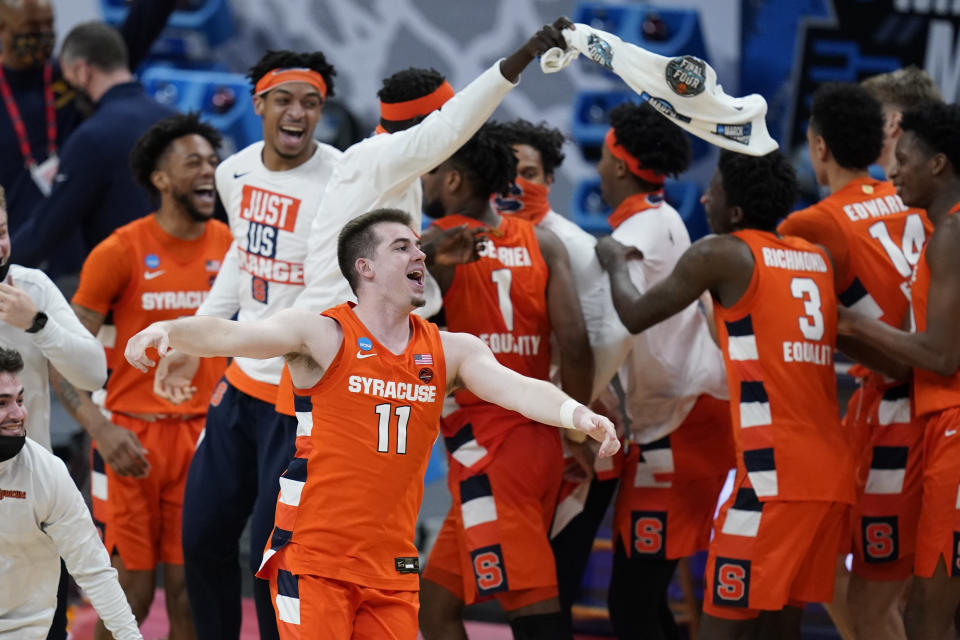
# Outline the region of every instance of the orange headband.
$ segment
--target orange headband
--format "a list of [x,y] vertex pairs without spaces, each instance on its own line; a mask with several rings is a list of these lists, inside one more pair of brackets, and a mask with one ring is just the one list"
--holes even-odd
[[632,155],[618,142],[613,128],[611,127],[608,131],[605,137],[605,143],[613,156],[623,161],[627,166],[631,173],[649,183],[656,185],[662,185],[665,180],[665,176],[659,172],[643,167],[638,159]]
[[455,92],[448,82],[444,81],[438,88],[429,94],[416,99],[395,103],[385,103],[381,101],[380,113],[383,120],[394,121],[403,121],[426,115],[439,108],[453,96]]
[[327,92],[327,87],[322,75],[314,70],[306,68],[279,68],[268,71],[257,83],[254,91],[255,95],[260,95],[282,84],[293,82],[304,82],[316,88],[325,100]]

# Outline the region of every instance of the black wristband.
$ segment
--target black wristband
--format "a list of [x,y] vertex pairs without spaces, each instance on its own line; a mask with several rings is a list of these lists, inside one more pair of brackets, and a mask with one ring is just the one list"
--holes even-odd
[[44,328],[48,320],[48,316],[42,311],[38,311],[34,317],[31,326],[25,331],[28,333],[37,333]]

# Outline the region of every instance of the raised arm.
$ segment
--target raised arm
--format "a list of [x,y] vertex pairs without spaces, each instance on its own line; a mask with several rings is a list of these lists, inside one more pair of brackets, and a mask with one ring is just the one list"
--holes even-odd
[[926,312],[927,325],[924,332],[911,333],[891,327],[879,321],[845,310],[839,310],[838,332],[861,339],[892,357],[909,366],[930,371],[943,376],[953,375],[960,367],[960,298],[960,252],[956,248],[960,242],[960,219],[950,215],[932,235],[925,254],[930,273],[930,284]]
[[626,260],[643,258],[636,249],[623,245],[610,237],[600,238],[596,250],[601,264],[610,276],[611,292],[618,316],[631,333],[639,333],[679,312],[698,299],[707,290],[724,305],[729,306],[736,302],[747,289],[753,269],[753,258],[746,244],[732,236],[709,236],[694,243],[682,256],[669,276],[642,295],[631,281]]
[[598,455],[602,457],[610,456],[618,450],[620,445],[613,425],[608,419],[593,412],[547,381],[533,379],[522,375],[500,364],[486,345],[474,336],[462,333],[441,332],[447,369],[447,387],[450,392],[462,386],[486,401],[517,412],[534,421],[549,425],[577,430],[602,443]]
[[[82,325],[57,287],[43,273],[14,270],[5,283],[0,283],[0,320],[25,331],[30,328],[37,313],[43,311],[47,316],[46,326],[36,332],[26,334],[49,362],[72,384],[89,392],[98,389],[105,383],[107,376],[106,357],[102,346],[90,332]],[[28,275],[34,285],[42,290],[34,301],[14,278],[14,273]]]
[[568,253],[557,236],[545,228],[535,227],[540,248],[548,269],[547,302],[549,319],[560,350],[560,373],[562,389],[579,402],[590,403],[594,376],[594,360],[579,298],[576,293]]

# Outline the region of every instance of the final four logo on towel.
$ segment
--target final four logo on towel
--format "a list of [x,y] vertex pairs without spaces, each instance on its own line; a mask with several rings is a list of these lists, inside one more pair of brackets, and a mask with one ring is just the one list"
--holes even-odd
[[606,68],[612,70],[612,60],[613,56],[611,47],[609,43],[592,33],[588,38],[587,43],[590,50],[590,56],[596,63],[600,64]]
[[432,354],[414,354],[413,359],[415,365],[421,366],[432,365],[434,364]]
[[687,55],[673,58],[667,62],[665,73],[665,79],[675,94],[684,97],[692,97],[698,95],[704,91],[706,78],[706,64],[702,59]]

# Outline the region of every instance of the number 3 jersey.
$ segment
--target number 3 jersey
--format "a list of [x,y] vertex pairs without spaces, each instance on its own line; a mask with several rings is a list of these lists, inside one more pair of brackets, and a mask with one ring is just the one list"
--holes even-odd
[[413,541],[422,496],[424,474],[438,431],[438,424],[446,391],[445,361],[438,327],[417,316],[410,314],[411,337],[403,353],[393,354],[380,344],[355,315],[352,304],[343,304],[322,313],[340,323],[343,333],[342,347],[318,383],[310,389],[297,389],[295,401],[298,424],[295,456],[281,477],[275,527],[258,576],[269,579],[279,563],[271,560],[282,550],[285,569],[296,574],[309,574],[380,589],[418,590],[418,553]]
[[[498,228],[490,232],[477,261],[456,267],[455,275],[443,299],[447,330],[473,334],[485,342],[502,365],[526,376],[544,380],[548,379],[551,359],[551,327],[548,315],[546,295],[549,273],[541,253],[534,226],[529,222],[504,215]],[[484,402],[468,391],[460,390],[454,396],[457,408],[463,410],[445,417],[442,425],[447,447],[453,457],[464,466],[480,469],[514,425],[530,423],[528,419],[518,413]],[[475,220],[452,214],[433,223],[445,230],[465,224],[472,228],[484,225]]]
[[755,264],[749,287],[738,302],[727,309],[714,302],[716,326],[726,365],[737,454],[738,476],[745,474],[760,500],[789,500],[854,502],[853,458],[839,420],[833,355],[836,339],[836,300],[832,265],[824,251],[803,239],[754,230],[742,230],[731,234],[749,245]]

